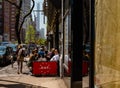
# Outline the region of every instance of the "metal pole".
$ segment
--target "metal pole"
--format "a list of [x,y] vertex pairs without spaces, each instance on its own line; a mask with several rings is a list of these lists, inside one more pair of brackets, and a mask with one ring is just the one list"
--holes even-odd
[[62,28],[61,26],[62,32],[62,41],[63,39],[62,48],[62,55],[60,59],[60,76],[62,79],[63,75],[63,66],[64,54],[64,29],[63,25],[64,27],[63,20],[63,0],[61,0],[61,22],[62,26],[61,24]]
[[71,0],[71,40],[72,46],[71,44],[72,48],[72,57],[71,55],[72,65],[71,80],[71,88],[82,88],[82,65],[83,49],[83,19],[84,21],[83,14],[83,1],[85,0]]
[[90,19],[91,17],[90,21],[92,21],[90,23],[91,27],[90,25],[91,35],[91,53],[90,66],[90,73],[89,84],[89,88],[94,88],[94,70],[95,72],[94,65],[95,61],[93,60],[95,59],[94,54],[94,49],[95,43],[94,45],[95,41],[95,26],[94,28],[95,22],[95,21],[94,17],[95,19],[94,15],[95,7],[94,9],[95,4],[95,0],[91,0],[90,7],[90,12],[91,10],[90,15]]

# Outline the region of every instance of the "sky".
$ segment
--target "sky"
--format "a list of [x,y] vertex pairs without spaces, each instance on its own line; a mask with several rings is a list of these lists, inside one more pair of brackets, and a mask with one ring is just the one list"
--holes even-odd
[[[46,19],[44,24],[44,16],[42,13],[43,12],[40,12],[40,28],[38,29],[44,28],[45,30],[45,36],[46,34]],[[37,10],[37,3],[40,3],[40,10],[44,9],[42,7],[42,5],[44,0],[35,0],[35,5],[34,10]],[[33,12],[34,15],[38,14],[36,13],[38,12]]]

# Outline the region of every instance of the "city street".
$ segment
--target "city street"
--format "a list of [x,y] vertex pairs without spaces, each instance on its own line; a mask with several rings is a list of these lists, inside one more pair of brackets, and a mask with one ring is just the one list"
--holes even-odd
[[24,63],[24,67],[23,72],[22,74],[17,74],[17,63],[15,62],[13,67],[13,69],[11,65],[8,66],[3,68],[0,68],[0,88],[66,88],[66,87],[63,80],[59,77],[38,77],[32,76],[29,72],[28,66],[27,68],[25,61]]

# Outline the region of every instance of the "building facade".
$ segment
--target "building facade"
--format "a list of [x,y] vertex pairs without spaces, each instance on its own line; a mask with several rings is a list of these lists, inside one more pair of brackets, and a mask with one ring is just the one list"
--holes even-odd
[[0,0],[0,41],[4,40],[2,39],[3,37],[3,30],[4,32],[3,27],[4,29],[3,24],[3,2],[4,1]]
[[[16,39],[15,25],[16,17],[15,18],[16,12],[16,7],[8,2],[3,0],[3,8],[4,20],[3,25],[4,23],[4,30],[3,37],[3,41],[15,41]],[[14,2],[16,3],[16,0],[11,1]]]
[[[23,24],[21,32],[21,40],[24,44],[25,43],[25,39],[26,31],[29,27],[30,25],[34,25],[33,24],[32,16],[30,15],[27,17],[26,18]],[[20,19],[20,25],[23,20],[23,17],[28,13],[29,13],[31,6],[31,0],[23,0],[22,7],[22,11]]]
[[[48,35],[48,46],[57,48],[60,52],[60,55],[62,55],[63,65],[65,65],[65,55],[67,55],[71,58],[72,64],[71,74],[69,77],[64,74],[64,71],[68,70],[63,66],[63,70],[62,75],[64,79],[66,84],[67,84],[68,88],[83,88],[82,84],[84,84],[82,80],[83,79],[82,70],[82,65],[83,51],[84,49],[83,44],[85,44],[92,41],[89,40],[93,40],[91,38],[91,28],[90,24],[91,20],[90,19],[90,15],[89,10],[91,10],[89,6],[91,2],[90,0],[58,0],[57,2],[54,0],[45,0],[44,4],[45,14],[47,15],[48,21],[48,25],[47,29]],[[90,81],[88,82],[93,82],[93,78],[90,74]],[[87,88],[89,85],[88,83]],[[91,71],[89,72],[92,73]],[[92,88],[94,87],[89,87]],[[91,68],[89,69],[91,70]],[[90,84],[91,86],[91,83]]]
[[[67,66],[65,62],[65,61],[64,57],[67,56],[69,56],[71,59],[71,54],[70,56],[71,52],[71,11],[70,4],[69,0],[63,0],[63,3],[62,1],[61,3],[62,0],[54,1],[56,0],[45,0],[44,3],[44,10],[45,10],[44,12],[48,19],[47,35],[47,40],[49,41],[47,41],[49,49],[53,47],[58,49],[59,50],[59,54],[62,55],[62,59],[65,66]],[[65,83],[67,83],[68,88],[70,88],[70,77],[66,77],[63,71],[61,75],[60,73],[60,76],[64,76]],[[64,67],[61,69],[67,70]]]
[[42,28],[40,30],[40,37],[43,39],[45,39],[45,30],[46,29]]
[[[15,42],[17,38],[16,37],[15,25],[16,19],[15,14],[16,16],[16,7],[14,5],[10,5],[10,40],[11,42]],[[16,0],[13,1],[16,2]]]
[[[0,35],[4,36],[3,37],[3,40],[2,41],[14,42],[17,41],[16,33],[15,29],[16,17],[17,7],[14,5],[4,0],[1,0],[0,3],[1,4],[0,7],[0,15],[1,15],[0,17],[2,16],[1,20],[0,20],[2,25],[0,26],[1,30]],[[23,20],[23,17],[30,11],[31,5],[31,1],[29,0],[23,0],[22,3],[22,8],[20,16],[20,21],[19,19],[20,25]],[[22,42],[26,41],[25,40],[25,35],[26,31],[25,31],[31,23],[32,24],[33,24],[32,20],[32,16],[28,16],[25,20],[23,26],[22,25],[21,38]],[[17,4],[19,4],[19,0],[13,0],[10,2]]]

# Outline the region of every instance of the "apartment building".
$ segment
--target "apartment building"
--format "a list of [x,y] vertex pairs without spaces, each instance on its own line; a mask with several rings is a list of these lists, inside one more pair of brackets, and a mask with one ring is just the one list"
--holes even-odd
[[0,0],[0,41],[2,41],[3,28],[3,7],[2,0]]
[[[16,18],[15,17],[16,11],[16,7],[8,2],[7,1],[3,1],[3,12],[4,18],[3,16],[4,20],[3,24],[4,26],[4,30],[3,37],[3,41],[16,41],[16,37],[15,28],[15,24]],[[16,3],[16,0],[12,0],[12,1]]]
[[[1,30],[0,33],[1,33],[3,37],[3,41],[9,41],[13,42],[17,41],[16,33],[15,28],[16,16],[15,18],[17,10],[16,6],[4,0],[1,0],[1,4],[2,3],[0,7],[4,7],[2,8],[3,10],[1,13],[2,19],[3,17],[3,23],[2,21],[3,25],[3,31]],[[23,0],[22,4],[22,8],[20,16],[20,21],[19,21],[21,25],[22,20],[23,22],[23,17],[29,12],[31,5],[31,4],[30,0]],[[23,23],[21,34],[21,39],[23,43],[25,40],[25,31],[27,28],[31,23],[31,16],[30,16],[26,18],[24,24]],[[19,0],[13,0],[11,1],[18,4],[19,2]],[[2,26],[0,26],[1,29],[2,29]]]

